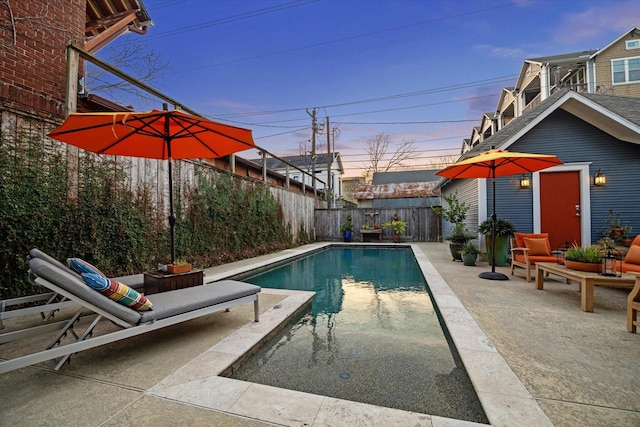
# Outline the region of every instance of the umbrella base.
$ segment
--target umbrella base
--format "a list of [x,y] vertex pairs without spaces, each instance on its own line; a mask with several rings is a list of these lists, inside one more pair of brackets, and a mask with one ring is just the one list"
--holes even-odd
[[509,280],[508,276],[502,273],[494,272],[484,272],[479,274],[479,277],[484,279],[493,280]]

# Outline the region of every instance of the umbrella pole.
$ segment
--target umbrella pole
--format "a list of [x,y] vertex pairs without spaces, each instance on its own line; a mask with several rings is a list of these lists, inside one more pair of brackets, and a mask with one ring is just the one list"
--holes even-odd
[[495,166],[492,165],[492,191],[493,195],[492,208],[492,234],[491,232],[492,240],[492,247],[491,272],[486,272],[480,273],[479,277],[484,279],[493,280],[508,280],[508,276],[504,274],[495,272],[496,240],[495,231],[497,219],[496,210],[496,197],[495,170]]
[[170,227],[171,249],[171,264],[175,263],[175,245],[174,228],[176,220],[174,213],[173,200],[172,170],[172,160],[169,154],[168,164],[169,180],[169,196],[170,210],[170,214],[168,218]]

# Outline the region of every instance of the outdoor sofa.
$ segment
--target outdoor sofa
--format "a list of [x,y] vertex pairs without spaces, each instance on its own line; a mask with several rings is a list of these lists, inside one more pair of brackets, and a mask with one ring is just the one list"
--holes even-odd
[[[163,328],[172,325],[224,310],[249,302],[254,302],[254,320],[259,322],[259,308],[258,293],[262,290],[259,286],[232,280],[224,280],[203,285],[153,294],[149,298],[151,309],[140,311],[120,303],[87,285],[80,276],[55,259],[36,249],[30,252],[29,267],[29,279],[32,283],[41,285],[71,301],[78,306],[78,310],[70,319],[36,326],[17,331],[0,334],[0,344],[55,331],[59,332],[43,351],[0,362],[0,373],[51,360],[56,370],[65,364],[72,354],[88,349]],[[101,319],[107,319],[122,329],[101,335],[93,336],[95,326]],[[91,321],[90,325],[80,332],[80,316]]]

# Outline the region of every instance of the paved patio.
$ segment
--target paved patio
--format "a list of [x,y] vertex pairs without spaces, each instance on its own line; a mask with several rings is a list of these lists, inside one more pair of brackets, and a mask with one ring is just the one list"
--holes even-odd
[[[383,408],[241,382],[216,375],[252,347],[266,339],[273,329],[309,301],[309,293],[266,290],[261,295],[261,323],[252,322],[252,304],[84,352],[73,357],[71,364],[56,372],[41,364],[0,375],[0,425],[129,426],[163,425],[224,426],[304,425],[315,426],[370,425],[468,426],[472,423]],[[638,364],[640,335],[626,332],[626,297],[630,289],[597,287],[593,314],[581,311],[578,287],[550,277],[542,291],[518,276],[502,282],[479,279],[477,274],[490,268],[485,262],[471,268],[451,260],[446,243],[419,243],[421,264],[476,389],[493,425],[513,426],[636,426],[640,425],[640,378]],[[207,281],[213,281],[320,246],[317,244],[207,269]],[[9,357],[29,351],[29,347],[0,346],[0,357]],[[29,346],[40,349],[42,343],[36,339]],[[497,269],[508,274],[507,267]]]

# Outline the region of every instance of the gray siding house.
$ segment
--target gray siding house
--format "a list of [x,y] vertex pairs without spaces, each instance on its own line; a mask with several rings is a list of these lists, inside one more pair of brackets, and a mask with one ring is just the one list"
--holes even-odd
[[[470,157],[493,148],[519,152],[557,155],[565,164],[530,174],[531,186],[527,188],[520,188],[520,175],[496,178],[496,212],[498,217],[511,221],[519,232],[549,232],[552,246],[557,248],[566,241],[587,245],[594,243],[602,237],[610,208],[621,214],[621,219],[633,226],[632,235],[640,234],[640,98],[605,95],[564,90],[555,93],[461,156],[460,160]],[[444,195],[458,191],[459,198],[472,206],[467,219],[467,229],[476,233],[478,225],[492,214],[491,181],[484,179],[447,180],[442,179],[438,185]],[[596,186],[593,178],[599,170],[606,176],[606,185]]]

